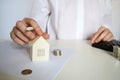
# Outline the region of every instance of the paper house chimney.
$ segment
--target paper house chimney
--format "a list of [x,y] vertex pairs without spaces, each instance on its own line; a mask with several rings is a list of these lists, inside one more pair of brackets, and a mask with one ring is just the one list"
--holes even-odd
[[30,56],[32,61],[44,61],[49,60],[49,43],[46,41],[48,40],[46,40],[41,36],[38,37],[32,41],[30,43],[29,41],[30,51]]

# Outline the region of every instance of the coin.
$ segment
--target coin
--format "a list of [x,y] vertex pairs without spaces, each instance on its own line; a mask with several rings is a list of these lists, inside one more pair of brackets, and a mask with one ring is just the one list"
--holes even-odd
[[23,71],[22,69],[21,74],[26,75],[28,75],[32,73],[32,70],[30,69],[26,69],[24,70]]
[[27,26],[26,31],[30,31],[35,29],[32,27],[28,27]]
[[61,56],[61,50],[59,49],[54,49],[54,52],[53,52],[55,56]]

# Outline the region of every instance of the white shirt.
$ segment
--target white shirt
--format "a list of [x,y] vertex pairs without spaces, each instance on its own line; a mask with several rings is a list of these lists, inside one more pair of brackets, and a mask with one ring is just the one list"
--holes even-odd
[[34,0],[31,16],[34,20],[35,19],[40,26],[44,32],[46,32],[50,35],[50,39],[89,39],[92,35],[94,33],[103,25],[104,25],[110,28],[112,23],[111,16],[112,18],[111,7],[111,0]]

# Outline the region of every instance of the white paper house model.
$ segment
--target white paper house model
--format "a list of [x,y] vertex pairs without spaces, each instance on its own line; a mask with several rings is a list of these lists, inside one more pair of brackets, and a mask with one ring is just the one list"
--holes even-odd
[[48,40],[46,40],[41,36],[38,37],[29,43],[30,49],[30,56],[32,61],[42,61],[49,60],[49,43],[46,41]]

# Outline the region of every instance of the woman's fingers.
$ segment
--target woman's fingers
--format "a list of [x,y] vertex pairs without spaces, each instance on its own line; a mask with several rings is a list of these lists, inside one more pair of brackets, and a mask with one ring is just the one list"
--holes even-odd
[[20,39],[26,43],[30,42],[29,41],[29,39],[20,31],[15,27],[13,31],[14,31],[15,35]]
[[24,21],[17,21],[16,26],[20,31],[21,32],[27,37],[32,40],[33,38],[34,40],[35,36],[32,32],[33,31],[28,31],[26,30],[27,26],[22,22]]
[[10,35],[14,42],[20,45],[25,45],[25,42],[18,38],[14,33],[14,32],[13,30],[10,34]]
[[[20,20],[16,22],[16,25],[11,32],[11,34],[10,35],[13,40],[17,43],[21,45],[23,45],[34,39],[38,36],[42,36],[46,39],[50,38],[49,37],[49,35],[48,34],[43,32],[39,26],[36,21],[30,18],[24,18],[21,22]],[[33,28],[33,30],[26,30],[28,26],[29,27],[32,26]]]
[[100,27],[98,30],[93,36],[91,40],[91,43],[97,43],[103,40],[104,41],[110,41],[114,39],[114,37],[112,33],[109,29],[104,27]]

